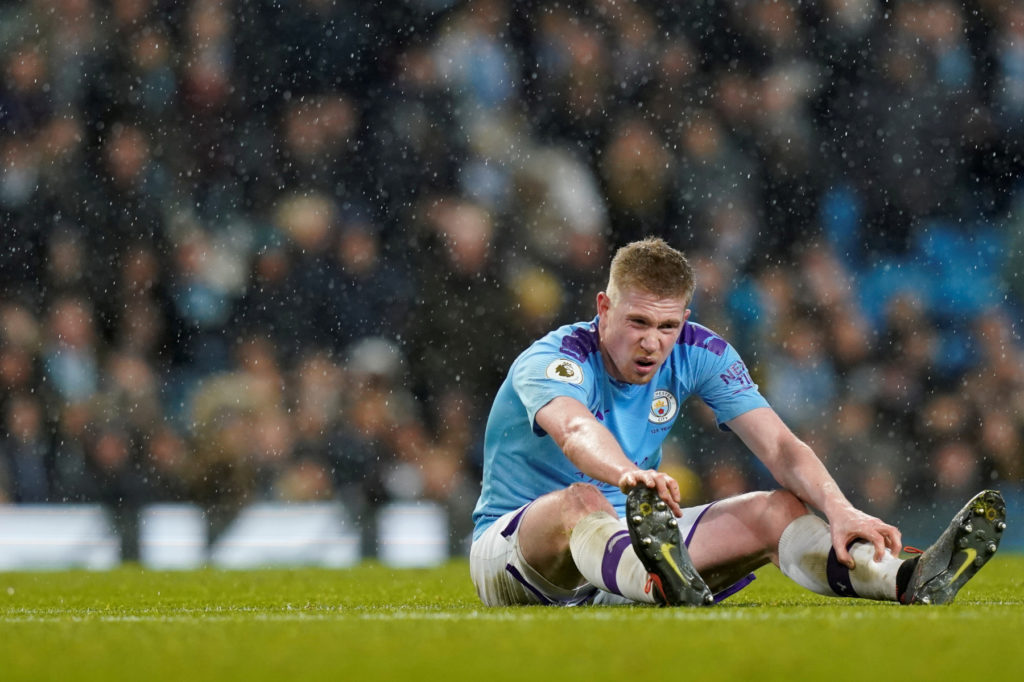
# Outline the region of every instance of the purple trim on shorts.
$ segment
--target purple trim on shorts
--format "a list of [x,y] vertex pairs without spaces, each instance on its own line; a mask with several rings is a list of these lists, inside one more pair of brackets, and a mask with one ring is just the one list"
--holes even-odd
[[506,538],[509,538],[516,530],[525,512],[533,502],[531,502],[521,508],[510,521],[506,527],[501,531],[501,535]]
[[826,571],[829,587],[838,595],[842,597],[847,597],[858,598],[859,596],[853,587],[850,578],[849,569],[838,561],[834,546],[829,553],[826,566]]
[[627,530],[614,532],[606,545],[601,567],[602,579],[607,590],[613,593],[621,595],[617,583],[616,575],[623,551],[632,544]]
[[594,600],[600,591],[595,586],[590,592],[585,594],[582,596],[559,603],[560,606],[569,607],[573,607],[588,604]]
[[530,584],[512,564],[506,564],[506,571],[532,593],[536,596],[542,605],[547,606],[555,604],[536,588]]
[[684,540],[684,546],[689,547],[696,529],[702,518],[707,512],[717,501],[709,504],[702,510],[691,526],[689,532]]
[[[749,585],[757,577],[751,573],[730,586],[719,592],[714,595],[715,604],[731,596]],[[717,501],[714,501],[707,505],[700,513],[691,526],[688,534],[683,543],[689,547],[696,529],[703,517]]]
[[727,588],[715,594],[714,599],[715,603],[718,603],[743,589],[756,579],[756,575],[752,573],[746,576]]

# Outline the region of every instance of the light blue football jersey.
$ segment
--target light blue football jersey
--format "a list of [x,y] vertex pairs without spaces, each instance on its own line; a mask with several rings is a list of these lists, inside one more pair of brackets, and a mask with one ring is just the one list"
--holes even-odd
[[482,491],[473,514],[475,540],[495,519],[543,495],[578,482],[592,483],[603,492],[622,517],[626,496],[614,486],[590,478],[577,469],[548,435],[534,422],[537,411],[556,397],[569,396],[581,402],[611,431],[629,459],[642,469],[656,469],[661,461],[661,444],[675,423],[681,403],[694,394],[709,404],[720,425],[754,408],[768,406],[736,351],[718,335],[697,323],[686,322],[677,344],[653,379],[643,386],[615,381],[605,371],[599,345],[597,317],[592,321],[560,327],[532,344],[514,362],[494,401],[485,430]]

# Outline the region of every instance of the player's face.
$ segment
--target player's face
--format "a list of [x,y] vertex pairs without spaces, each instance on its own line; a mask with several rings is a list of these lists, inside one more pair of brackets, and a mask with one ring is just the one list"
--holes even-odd
[[606,370],[616,380],[634,384],[648,384],[665,361],[677,341],[690,312],[684,299],[659,297],[644,291],[626,289],[619,292],[618,300],[614,301],[604,292],[599,293],[597,300],[599,319],[600,348]]

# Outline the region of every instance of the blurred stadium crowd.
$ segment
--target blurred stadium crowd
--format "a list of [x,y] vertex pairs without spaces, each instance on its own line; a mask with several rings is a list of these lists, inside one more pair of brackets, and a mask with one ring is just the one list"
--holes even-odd
[[[126,511],[150,501],[195,500],[223,520],[248,501],[340,498],[362,515],[388,499],[436,499],[446,504],[460,533],[476,498],[482,427],[492,396],[514,356],[534,337],[561,323],[589,318],[613,248],[640,235],[660,235],[689,254],[699,273],[693,316],[737,345],[775,409],[822,455],[855,503],[890,518],[992,485],[1024,485],[1024,356],[1020,336],[1024,272],[1024,4],[991,0],[735,0],[731,2],[440,0],[369,3],[344,0],[0,0],[0,501],[98,501]],[[690,404],[665,455],[695,501],[765,485],[764,473],[732,437],[718,434],[705,407]]]

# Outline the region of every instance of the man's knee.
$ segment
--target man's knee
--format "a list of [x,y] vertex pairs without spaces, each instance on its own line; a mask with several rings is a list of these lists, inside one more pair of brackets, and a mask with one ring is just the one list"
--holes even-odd
[[594,512],[603,511],[615,516],[614,507],[594,485],[583,483],[575,483],[564,489],[550,493],[538,499],[530,508],[523,522],[524,532],[532,537],[543,538],[544,546],[550,546],[550,543],[564,544],[564,549],[568,552],[568,537],[577,523],[586,516]]
[[760,516],[766,527],[765,530],[767,534],[777,539],[789,524],[797,518],[810,513],[805,504],[793,494],[786,490],[775,490],[763,493],[762,501],[764,508]]
[[769,508],[779,516],[792,520],[810,512],[806,505],[798,498],[794,494],[787,490],[774,490],[767,493]]
[[589,484],[579,483],[541,497],[529,508],[522,521],[518,535],[518,541],[525,561],[535,570],[556,585],[567,586],[578,583],[579,576],[570,552],[570,537],[577,523],[591,513],[603,511],[615,516],[614,508],[596,487]]
[[580,519],[595,511],[605,511],[615,516],[615,510],[609,501],[594,485],[585,483],[574,483],[563,491],[563,516],[566,521],[566,526],[571,528]]

